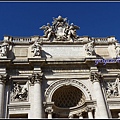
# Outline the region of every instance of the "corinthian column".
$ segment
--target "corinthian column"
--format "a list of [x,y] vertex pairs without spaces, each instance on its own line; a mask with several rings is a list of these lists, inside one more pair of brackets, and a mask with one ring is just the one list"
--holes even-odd
[[8,79],[8,78],[7,74],[0,74],[0,118],[3,118],[3,112],[4,98],[4,89],[5,83]]
[[42,95],[41,90],[41,86],[42,78],[43,74],[41,73],[33,73],[31,77],[30,76],[30,81],[34,86],[34,92],[33,90],[34,94],[34,109],[33,107],[34,118],[42,118],[42,97],[41,93]]
[[99,114],[99,118],[108,118],[108,114],[105,102],[104,98],[100,84],[100,80],[102,76],[101,75],[99,72],[91,72],[91,81],[93,82],[95,95],[96,95],[97,105],[98,110]]

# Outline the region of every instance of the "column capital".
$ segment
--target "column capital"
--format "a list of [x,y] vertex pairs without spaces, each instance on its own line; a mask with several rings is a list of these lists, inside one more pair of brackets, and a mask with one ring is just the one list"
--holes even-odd
[[0,83],[6,83],[7,82],[9,78],[8,74],[4,73],[6,74],[0,74]]
[[51,114],[53,111],[52,107],[48,107],[45,109],[45,113],[46,112],[49,114]]
[[31,84],[38,83],[42,82],[43,73],[33,73],[32,75],[27,78],[30,80]]
[[101,73],[102,72],[90,72],[90,80],[94,83],[95,82],[99,82],[102,77],[103,77]]

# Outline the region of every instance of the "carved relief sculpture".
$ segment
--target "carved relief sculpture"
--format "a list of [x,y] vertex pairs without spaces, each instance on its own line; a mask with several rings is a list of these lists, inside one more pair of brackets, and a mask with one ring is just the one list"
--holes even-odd
[[107,86],[106,84],[106,90],[107,96],[108,98],[113,97],[115,97],[120,96],[120,87],[119,74],[118,76],[115,81],[116,82],[106,82]]
[[26,101],[28,96],[28,91],[27,87],[23,86],[23,87],[18,83],[14,83],[13,86],[11,93],[11,101]]

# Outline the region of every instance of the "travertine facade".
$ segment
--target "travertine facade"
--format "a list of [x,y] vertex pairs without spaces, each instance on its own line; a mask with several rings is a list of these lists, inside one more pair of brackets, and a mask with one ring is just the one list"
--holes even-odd
[[99,38],[94,38],[86,36],[78,36],[75,31],[80,28],[72,23],[69,25],[67,18],[59,17],[53,19],[52,25],[48,23],[39,28],[44,31],[44,36],[20,37],[4,36],[4,40],[0,41],[0,118],[80,118],[78,119],[87,118],[119,118],[120,114],[120,51],[120,45],[117,40],[113,37]]

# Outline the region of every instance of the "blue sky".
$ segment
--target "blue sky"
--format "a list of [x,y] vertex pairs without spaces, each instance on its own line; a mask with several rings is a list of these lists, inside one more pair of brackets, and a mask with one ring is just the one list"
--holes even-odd
[[27,1],[29,2],[0,2],[0,40],[3,40],[4,35],[17,36],[27,37],[30,36],[38,35],[42,36],[43,35],[43,31],[39,29],[42,25],[47,25],[45,24],[50,23],[52,26],[53,17],[57,18],[60,14],[64,19],[66,16],[69,21],[69,23],[73,23],[81,28],[79,29],[81,30],[77,30],[77,34],[80,36],[100,37],[104,37],[115,36],[117,40],[119,40],[120,42],[120,2],[69,2],[57,2],[59,1],[53,2],[31,2]]

